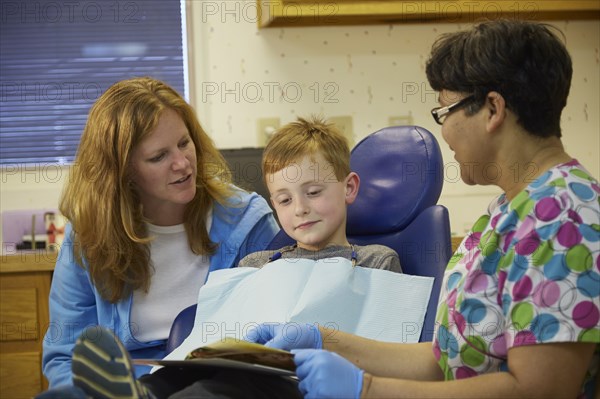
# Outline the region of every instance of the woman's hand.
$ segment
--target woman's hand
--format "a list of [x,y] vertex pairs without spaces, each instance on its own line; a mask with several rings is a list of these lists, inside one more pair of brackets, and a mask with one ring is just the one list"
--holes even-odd
[[317,325],[291,322],[292,323],[263,323],[249,330],[244,339],[248,341],[263,344],[266,346],[284,350],[301,349],[322,349],[322,337]]
[[305,398],[359,398],[362,391],[364,371],[360,369],[344,358],[335,353],[324,350],[304,349],[294,350],[294,361],[297,367],[296,373],[300,381],[299,388]]

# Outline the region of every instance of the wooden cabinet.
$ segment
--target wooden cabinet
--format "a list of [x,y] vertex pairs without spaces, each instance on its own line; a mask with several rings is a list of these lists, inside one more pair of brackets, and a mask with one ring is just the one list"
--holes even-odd
[[15,255],[2,255],[0,259],[0,395],[1,399],[20,398],[31,398],[47,388],[47,382],[41,372],[42,341],[49,322],[48,300],[52,273],[56,259],[56,253],[38,252],[31,252]]
[[444,0],[405,1],[389,0],[257,0],[258,27],[286,27],[326,25],[373,24],[391,24],[411,22],[475,22],[482,19],[513,18],[532,20],[561,19],[600,19],[600,0],[548,0],[528,1],[506,0],[487,1],[467,0],[458,1]]

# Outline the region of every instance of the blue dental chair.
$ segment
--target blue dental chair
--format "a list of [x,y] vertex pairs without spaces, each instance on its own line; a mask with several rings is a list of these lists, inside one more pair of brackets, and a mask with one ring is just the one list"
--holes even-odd
[[[445,207],[437,204],[443,185],[443,162],[438,142],[430,132],[418,126],[399,126],[385,128],[369,135],[357,144],[351,152],[351,169],[359,174],[361,181],[359,194],[354,204],[348,206],[347,234],[350,242],[358,245],[381,244],[392,248],[398,253],[404,274],[434,277],[434,282],[420,338],[421,342],[433,340],[435,318],[444,270],[451,256],[451,245],[449,215]],[[195,305],[182,311],[174,321],[167,344],[167,352],[173,351],[189,334],[193,326],[196,310]],[[268,249],[275,250],[295,242],[282,230],[269,244]]]
[[398,253],[404,274],[434,277],[434,282],[420,338],[420,342],[432,340],[439,295],[444,272],[452,253],[449,216],[446,207],[437,204],[443,185],[444,166],[438,142],[430,132],[423,128],[415,126],[387,127],[368,136],[355,146],[351,154],[351,169],[359,174],[362,182],[356,202],[348,207],[347,233],[350,242],[360,245],[376,243],[391,247]]

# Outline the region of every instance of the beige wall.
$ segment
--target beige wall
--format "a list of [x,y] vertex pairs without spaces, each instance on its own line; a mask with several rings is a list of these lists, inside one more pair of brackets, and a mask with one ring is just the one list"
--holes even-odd
[[[261,118],[279,118],[282,124],[291,121],[297,116],[320,113],[327,117],[348,116],[352,118],[354,142],[372,132],[389,125],[389,117],[403,117],[436,133],[440,131],[428,112],[436,105],[436,94],[428,88],[424,73],[424,65],[430,45],[439,34],[466,28],[468,24],[410,24],[383,26],[312,27],[258,30],[251,9],[224,8],[223,4],[232,2],[214,2],[209,16],[201,1],[188,2],[191,91],[193,103],[197,109],[201,122],[220,148],[256,147],[260,144],[256,121]],[[564,141],[568,151],[580,160],[596,177],[600,176],[600,121],[600,20],[590,21],[554,21],[565,33],[574,64],[574,79],[568,105],[563,115]],[[39,165],[1,171],[0,210],[52,207],[56,206],[64,181],[68,178],[68,168],[61,169],[54,166]],[[487,206],[497,189],[490,187],[470,187],[455,179],[452,155],[442,143],[448,174],[440,202],[450,209],[452,231],[461,235]]]
[[[257,119],[279,117],[283,124],[298,116],[321,112],[326,117],[352,116],[354,142],[372,132],[389,125],[389,117],[405,117],[437,134],[440,130],[430,115],[430,109],[437,106],[436,93],[428,88],[424,71],[424,64],[431,45],[439,34],[467,28],[469,24],[409,24],[382,26],[313,27],[257,29],[251,9],[240,7],[238,14],[227,12],[235,8],[208,8],[200,2],[192,2],[192,51],[193,101],[203,123],[218,145],[224,148],[249,147],[258,146]],[[552,21],[565,32],[568,48],[574,60],[574,75],[571,93],[562,121],[565,145],[568,151],[582,162],[596,177],[600,177],[600,54],[600,21]],[[486,208],[492,197],[500,191],[494,187],[469,187],[457,179],[451,152],[441,143],[447,174],[440,202],[450,209],[452,230],[457,234],[463,234]]]

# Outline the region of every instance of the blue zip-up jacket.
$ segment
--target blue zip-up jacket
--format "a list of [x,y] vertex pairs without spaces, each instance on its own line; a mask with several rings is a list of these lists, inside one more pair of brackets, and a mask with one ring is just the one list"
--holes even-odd
[[[71,232],[71,225],[66,227],[65,236],[54,272],[50,294],[50,323],[43,342],[43,352],[42,367],[51,387],[72,384],[71,359],[75,341],[86,327],[92,325],[100,325],[113,330],[128,350],[132,358],[163,358],[166,354],[164,349],[166,340],[147,342],[139,342],[133,336],[129,328],[133,294],[118,303],[113,304],[103,299],[92,283],[88,272],[79,266],[74,259]],[[235,202],[227,208],[215,203],[213,207],[212,226],[209,234],[212,241],[220,245],[210,259],[209,271],[235,267],[242,258],[252,252],[265,249],[279,229],[271,210],[264,199],[255,193],[247,193],[239,191]],[[135,375],[139,376],[149,371],[149,367],[137,366]]]

